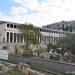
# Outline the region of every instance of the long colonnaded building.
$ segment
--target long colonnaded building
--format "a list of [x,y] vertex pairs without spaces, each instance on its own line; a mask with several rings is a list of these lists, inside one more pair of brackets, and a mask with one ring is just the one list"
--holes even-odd
[[[16,48],[19,48],[20,46],[20,45],[24,44],[24,38],[21,38],[16,35],[20,33],[20,32],[17,27],[17,26],[21,24],[17,23],[16,23],[4,21],[0,21],[0,45],[1,49],[6,49],[7,47],[8,52],[11,53],[15,53],[16,52]],[[40,44],[41,43],[42,44],[43,43],[47,45],[49,43],[55,44],[60,38],[60,37],[64,36],[66,32],[65,31],[52,29],[43,27],[37,27],[41,34]]]

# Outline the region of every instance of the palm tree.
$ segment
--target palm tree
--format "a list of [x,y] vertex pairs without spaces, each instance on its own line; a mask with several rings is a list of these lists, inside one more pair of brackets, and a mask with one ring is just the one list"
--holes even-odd
[[26,24],[22,24],[18,26],[18,30],[19,29],[21,33],[20,32],[20,37],[23,37],[24,39],[25,45],[24,49],[25,47],[25,50],[29,50],[30,43],[31,44],[36,45],[34,44],[39,44],[39,40],[41,35],[39,31],[36,27],[33,26],[33,24],[24,23]]

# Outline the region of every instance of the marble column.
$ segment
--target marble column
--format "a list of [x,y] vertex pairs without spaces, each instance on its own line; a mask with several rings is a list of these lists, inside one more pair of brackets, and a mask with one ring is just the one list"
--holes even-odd
[[9,34],[9,41],[8,41],[10,44],[10,31]]

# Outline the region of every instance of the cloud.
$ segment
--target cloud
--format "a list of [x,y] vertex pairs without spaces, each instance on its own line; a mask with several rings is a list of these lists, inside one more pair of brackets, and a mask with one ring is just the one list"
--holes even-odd
[[[48,24],[59,20],[59,19],[62,20],[63,19],[62,15],[64,11],[64,9],[62,7],[62,0],[46,0],[40,3],[39,4],[38,0],[15,0],[15,2],[20,4],[22,7],[26,8],[31,9],[31,11],[35,10],[36,12],[31,13],[27,15],[27,14],[22,15],[22,21],[25,21],[30,22],[36,25],[40,25],[40,26]],[[21,17],[21,15],[19,15],[15,17],[18,17],[19,21]]]
[[14,15],[25,14],[29,11],[28,10],[22,7],[12,7],[11,9],[11,13]]
[[[46,25],[51,23],[60,21],[65,20],[75,20],[75,0],[43,0],[45,1],[41,0],[41,4],[39,1],[40,0],[15,0],[13,1],[17,4],[15,6],[11,7],[11,12],[10,10],[11,15],[9,16],[8,16],[4,14],[2,14],[0,15],[3,19],[4,17],[5,16],[6,16],[7,19],[7,17],[13,21],[13,17],[14,19],[14,21],[20,22],[24,22],[22,23],[27,22],[28,22],[32,23],[37,26],[39,26]],[[16,6],[17,5],[19,6]]]
[[38,0],[14,0],[15,2],[20,4],[20,5],[29,9],[34,10],[38,8],[39,6]]

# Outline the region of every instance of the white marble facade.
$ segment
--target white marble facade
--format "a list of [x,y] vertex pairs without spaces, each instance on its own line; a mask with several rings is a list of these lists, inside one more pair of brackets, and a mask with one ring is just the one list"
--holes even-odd
[[[5,44],[6,43],[9,48],[8,49],[12,49],[13,48],[14,50],[13,45],[15,45],[16,43],[19,43],[19,44],[24,42],[24,39],[22,38],[21,40],[19,37],[16,37],[18,33],[19,35],[20,31],[17,29],[17,27],[19,24],[18,23],[13,23],[13,22],[0,21],[0,43],[4,43]],[[48,44],[48,43],[53,43],[53,44],[56,43],[57,40],[59,40],[60,37],[62,37],[66,33],[64,31],[61,31],[61,30],[48,29],[49,28],[37,27],[39,30],[41,32],[42,36],[41,36],[40,43],[42,43],[42,42],[46,44]],[[11,48],[9,46],[11,45],[12,47]],[[10,52],[12,52],[11,50]],[[12,44],[12,45],[11,44]]]

